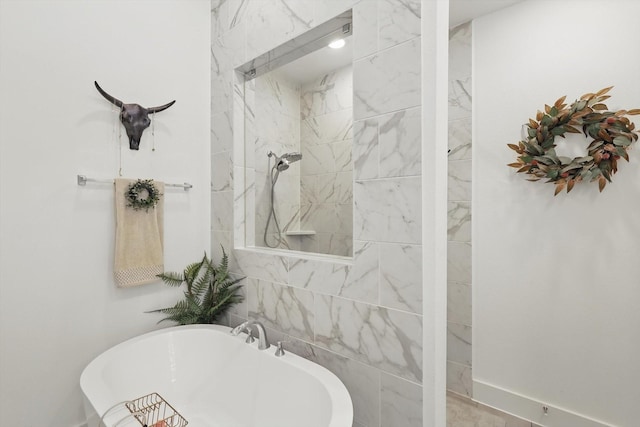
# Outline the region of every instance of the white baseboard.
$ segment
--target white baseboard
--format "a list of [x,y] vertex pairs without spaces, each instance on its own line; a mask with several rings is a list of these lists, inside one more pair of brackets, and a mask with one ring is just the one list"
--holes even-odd
[[527,397],[478,380],[473,380],[473,400],[513,415],[533,422],[544,427],[616,427],[614,425],[580,414],[542,402]]

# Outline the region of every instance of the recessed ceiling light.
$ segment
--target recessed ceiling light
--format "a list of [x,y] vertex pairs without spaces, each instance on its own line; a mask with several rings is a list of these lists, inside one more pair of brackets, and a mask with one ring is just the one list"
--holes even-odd
[[337,39],[330,43],[329,44],[328,46],[333,49],[338,49],[344,47],[346,43],[344,39]]

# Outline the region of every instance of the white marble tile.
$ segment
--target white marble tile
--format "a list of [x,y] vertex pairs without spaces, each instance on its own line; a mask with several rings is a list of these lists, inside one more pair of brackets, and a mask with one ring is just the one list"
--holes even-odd
[[396,45],[403,42],[420,36],[421,32],[421,7],[420,0],[378,0],[378,25],[379,51]]
[[300,229],[307,230],[313,230],[320,233],[335,233],[339,234],[352,235],[353,231],[352,216],[352,204],[341,204],[325,203],[327,204],[305,205],[301,205],[300,216]]
[[409,243],[419,243],[421,238],[421,183],[419,177],[413,177],[366,181],[356,181],[354,185],[354,238],[361,240],[370,240],[386,242]]
[[449,114],[449,120],[455,120],[463,118],[471,117],[472,105],[472,91],[471,87],[472,81],[471,77],[450,80],[448,90]]
[[465,79],[471,76],[472,70],[472,28],[471,23],[465,23],[450,30],[449,35],[449,77],[452,79]]
[[379,177],[390,177],[420,175],[421,171],[421,108],[420,107],[392,113],[379,118]]
[[378,304],[379,288],[379,244],[372,242],[354,241],[353,264],[350,269],[349,273],[343,286],[339,293],[340,296],[367,303],[374,304]]
[[472,371],[471,367],[453,362],[447,362],[447,389],[465,396],[472,396]]
[[228,3],[228,20],[226,24],[226,28],[230,29],[235,27],[243,23],[247,13],[248,5],[250,2],[250,0],[226,0],[226,3]]
[[449,321],[447,324],[447,360],[471,367],[472,361],[472,330],[471,326],[457,324]]
[[416,38],[371,56],[358,60],[354,64],[354,119],[358,120],[370,117],[420,105],[421,87],[420,39]]
[[302,160],[302,175],[316,175],[335,171],[334,155],[332,148],[332,144],[319,144],[321,145],[301,146]]
[[362,58],[378,52],[378,4],[377,0],[364,0],[353,7],[353,22],[354,32],[353,30],[354,45],[353,49],[354,53],[354,59]]
[[224,0],[212,0],[211,5],[211,40],[215,40],[215,39],[223,34],[227,30],[228,14],[228,1]]
[[471,284],[471,243],[450,241],[448,242],[447,265],[447,277],[449,281],[465,284]]
[[[294,237],[298,242],[298,246],[300,251],[311,253],[320,253],[319,248],[318,238],[317,233],[316,235],[300,236]],[[293,236],[289,239],[293,240]]]
[[301,189],[300,200],[301,204],[334,203],[351,203],[353,196],[353,185],[352,172],[348,172],[326,173],[326,174],[303,176],[301,178]]
[[286,0],[272,1],[256,0],[249,2],[245,20],[248,35],[246,46],[248,60],[252,59],[309,30],[314,26],[313,16],[314,12],[313,0]]
[[447,398],[447,427],[542,427],[537,424],[516,417],[480,403],[472,400],[470,398],[453,393],[448,393]]
[[285,348],[322,366],[334,373],[343,383],[347,389],[352,399],[355,422],[367,427],[379,425],[380,409],[380,371],[374,368],[350,359],[314,345],[295,340],[285,343]]
[[315,175],[333,172],[340,172],[352,170],[352,140],[328,144],[312,145],[301,147],[302,156],[301,167],[303,175]]
[[373,179],[378,178],[379,148],[378,121],[377,117],[371,119],[363,120],[354,122],[353,157],[354,178],[357,180]]
[[231,152],[223,152],[219,153],[212,154],[211,170],[212,190],[215,191],[228,191],[232,190],[233,174],[233,166],[231,160]]
[[352,256],[353,251],[352,234],[322,233],[318,233],[318,253],[342,256]]
[[226,72],[218,76],[213,76],[211,80],[211,92],[212,94],[210,102],[212,115],[221,114],[229,111],[232,100],[232,86],[228,81],[226,74]]
[[461,284],[453,282],[448,282],[447,313],[447,319],[448,321],[464,325],[472,326],[472,301],[471,286],[467,284]]
[[[300,222],[299,187],[299,177],[295,175],[290,175],[283,173],[279,177],[275,185],[273,196],[273,207],[278,225],[283,232],[287,230],[298,230]],[[267,223],[269,224],[268,233],[277,233],[276,220],[272,217],[271,194],[272,182],[269,173],[256,172],[255,179],[255,226],[257,241],[261,247],[262,237]]]
[[471,201],[472,193],[471,181],[472,177],[472,164],[471,160],[463,160],[459,161],[448,161],[448,200],[453,201]]
[[237,272],[239,271],[235,255],[233,240],[232,232],[228,231],[214,231],[211,232],[211,259],[218,261],[222,259],[222,249],[224,249],[228,257],[228,268],[230,273]]
[[293,287],[250,278],[247,286],[248,314],[250,318],[254,318],[263,322],[265,326],[276,329],[289,335],[306,340],[312,340],[314,319],[313,306],[314,294],[306,290]]
[[448,127],[448,148],[451,150],[449,154],[449,160],[467,160],[471,159],[472,133],[472,121],[471,116],[459,119],[450,121]]
[[302,288],[318,293],[333,295],[337,295],[342,287],[349,273],[350,265],[345,263],[337,263],[330,260],[325,261],[296,258],[289,258],[289,285]]
[[321,295],[316,295],[315,304],[315,315],[316,323],[315,336],[316,344],[348,357],[416,382],[422,382],[422,320],[420,316],[336,297]]
[[338,142],[331,144],[332,151],[334,160],[335,172],[345,172],[353,170],[352,147],[353,143],[352,140],[346,140],[344,141]]
[[385,373],[381,373],[381,427],[423,427],[422,418],[422,386]]
[[[267,152],[272,151],[278,155],[291,151],[298,151],[300,136],[300,124],[298,120],[280,111],[273,111],[269,112],[258,108],[255,113],[255,141],[253,145],[253,150],[255,154],[255,167],[257,171],[268,172],[273,164],[271,159],[267,157]],[[290,174],[291,170],[286,173]]]
[[256,108],[267,115],[277,112],[289,116],[299,121],[300,107],[300,89],[296,83],[289,81],[286,75],[282,74],[278,69],[255,78],[256,104]]
[[448,217],[447,232],[448,240],[452,241],[471,242],[471,202],[467,201],[454,201],[452,202],[448,202]]
[[219,192],[212,192],[211,197],[212,227],[213,230],[220,231],[229,231],[233,230],[233,191],[221,191]]
[[300,118],[305,119],[315,117],[347,109],[351,111],[353,104],[353,75],[352,64],[345,67],[326,74],[320,75],[318,80],[306,85],[301,88],[300,103]]
[[[250,280],[245,278],[238,283],[242,286],[238,289],[237,294],[241,295],[243,299],[242,301],[236,304],[231,305],[227,311],[228,314],[244,318],[248,318],[248,307],[247,290],[249,287]],[[234,280],[243,277],[231,274],[231,276]]]
[[447,427],[506,427],[506,421],[501,417],[493,413],[479,409],[477,403],[466,403],[456,396],[455,398],[447,397]]
[[247,250],[235,249],[239,269],[242,274],[250,278],[259,279],[275,283],[287,283],[288,267],[287,258],[280,256],[263,254],[254,252]]
[[314,22],[319,23],[325,22],[335,17],[351,8],[361,0],[323,0],[321,1],[317,1],[313,3],[314,7]]
[[386,307],[422,314],[422,247],[417,245],[380,244],[380,304]]
[[311,116],[301,121],[300,126],[300,137],[302,144],[309,145],[315,145],[347,140],[353,139],[353,129],[352,109],[349,108],[317,116]]
[[[254,172],[254,190],[252,193],[254,197],[254,205],[251,211],[254,215],[255,232],[257,245],[262,246],[262,238],[260,237],[264,231],[267,224],[268,217],[271,212],[270,189],[270,182],[267,174],[263,172]],[[275,231],[275,224],[269,224],[271,228],[267,231]],[[247,221],[247,227],[251,229],[251,223]],[[247,210],[249,210],[249,206],[247,203]]]
[[255,149],[259,134],[256,122],[256,84],[255,79],[247,81],[238,78],[234,85],[234,127],[237,131],[237,135],[234,135],[234,155],[237,160],[237,164],[252,168],[255,168]]
[[219,63],[225,65],[224,69],[230,72],[233,69],[245,63],[250,58],[247,58],[245,29],[243,25],[239,25],[223,33],[216,41],[221,55],[217,61]]
[[255,212],[255,171],[252,169],[234,166],[234,213],[234,241],[237,246],[253,246],[255,241],[255,231],[253,225],[256,219]]
[[212,153],[231,151],[233,148],[233,133],[230,112],[226,111],[225,113],[215,114],[211,116],[211,135]]

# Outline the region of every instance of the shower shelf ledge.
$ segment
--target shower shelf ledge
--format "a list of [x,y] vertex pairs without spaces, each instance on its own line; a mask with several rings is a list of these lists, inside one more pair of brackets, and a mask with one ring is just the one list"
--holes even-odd
[[314,235],[317,233],[313,230],[297,230],[293,231],[286,231],[284,234],[288,236],[307,236]]

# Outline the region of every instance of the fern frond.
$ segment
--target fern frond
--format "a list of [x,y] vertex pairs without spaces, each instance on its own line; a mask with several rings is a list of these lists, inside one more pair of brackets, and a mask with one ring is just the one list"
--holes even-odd
[[187,265],[185,268],[183,272],[184,280],[187,282],[193,282],[194,279],[201,267],[202,263],[202,261],[198,262],[197,262]]
[[217,304],[213,306],[207,311],[210,316],[214,316],[218,314],[223,308],[227,307],[230,303],[234,302],[234,297],[239,297],[239,296],[231,294],[227,294],[222,296],[218,299],[218,300]]
[[227,272],[228,270],[228,256],[225,251],[224,249],[225,248],[221,246],[222,252],[223,254],[222,259],[218,268],[219,271],[223,272]]
[[203,266],[207,265],[209,262],[208,258],[205,253],[203,258],[200,262],[193,263],[187,266],[184,271],[184,278],[187,285],[187,289],[189,293],[192,293],[192,287],[198,276],[199,276]]
[[170,286],[177,287],[179,287],[184,282],[184,278],[181,274],[173,272],[165,272],[161,273],[156,276],[161,279],[164,283]]
[[238,283],[244,278],[233,278],[228,271],[228,257],[223,246],[222,250],[223,254],[222,259],[217,265],[207,257],[206,251],[200,261],[187,265],[182,274],[170,272],[163,273],[157,276],[170,286],[180,286],[185,283],[186,287],[183,293],[184,297],[173,306],[150,311],[147,313],[160,313],[166,315],[160,322],[168,320],[181,324],[206,323],[213,323],[219,315],[223,314],[231,305],[241,301],[245,298],[238,292],[241,287]]
[[205,293],[207,289],[210,285],[213,274],[213,270],[208,263],[207,266],[204,266],[204,272],[200,272],[198,279],[192,284],[192,288],[191,293],[196,296],[201,297]]
[[208,284],[207,288],[202,298],[202,302],[205,307],[211,307],[215,302],[214,297],[215,299],[215,295],[214,288],[213,284]]

